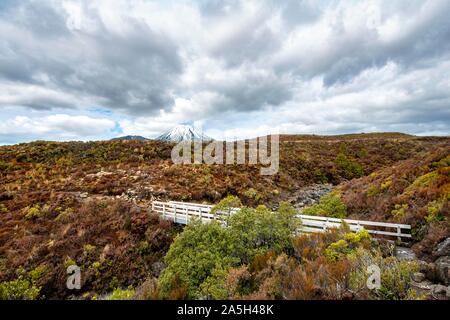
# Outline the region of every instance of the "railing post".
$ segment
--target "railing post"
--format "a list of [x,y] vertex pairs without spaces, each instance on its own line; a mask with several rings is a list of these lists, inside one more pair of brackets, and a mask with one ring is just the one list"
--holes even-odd
[[162,215],[165,220],[166,205],[166,203],[163,203],[163,215]]
[[174,204],[174,223],[178,222],[176,221],[177,213],[177,206],[178,205]]
[[399,226],[397,226],[397,236],[398,234],[397,239],[399,241],[401,241],[401,227]]
[[189,207],[185,206],[185,212],[186,220],[186,224],[188,224],[188,208]]

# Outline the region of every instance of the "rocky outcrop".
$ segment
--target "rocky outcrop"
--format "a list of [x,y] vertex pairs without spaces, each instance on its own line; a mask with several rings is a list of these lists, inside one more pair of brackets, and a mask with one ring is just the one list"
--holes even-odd
[[293,204],[296,209],[301,209],[312,205],[318,202],[322,196],[332,191],[333,187],[331,184],[316,184],[312,185],[299,189],[288,201]]
[[450,256],[442,256],[435,261],[436,271],[436,276],[438,280],[442,283],[446,285],[450,285]]
[[435,250],[433,253],[434,256],[439,257],[446,256],[450,256],[450,237],[449,237],[437,245]]

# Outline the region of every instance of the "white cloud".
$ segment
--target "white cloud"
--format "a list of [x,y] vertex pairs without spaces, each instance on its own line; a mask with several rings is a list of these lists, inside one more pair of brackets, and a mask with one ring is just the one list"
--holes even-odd
[[96,118],[81,115],[76,116],[65,114],[56,114],[42,117],[17,116],[0,123],[0,136],[17,136],[26,135],[38,137],[46,137],[58,140],[62,138],[76,138],[81,137],[88,138],[103,134],[107,131],[113,130],[116,125],[114,121],[108,119]]
[[[179,122],[202,121],[208,134],[230,131],[234,134],[262,133],[270,128],[291,133],[325,133],[367,130],[407,130],[412,133],[437,132],[445,134],[450,131],[449,99],[450,41],[449,2],[445,0],[415,0],[404,2],[362,0],[357,2],[337,1],[241,1],[237,0],[206,2],[175,1],[161,2],[138,0],[96,1],[80,0],[9,2],[0,9],[0,108],[23,107],[41,111],[83,114],[89,109],[95,107],[112,111],[107,120],[118,122],[124,134],[136,134],[153,137]],[[48,131],[39,131],[43,135],[56,136],[63,131],[54,122]],[[30,121],[20,122],[23,132],[31,128],[28,124],[38,118],[29,117]],[[6,123],[24,115],[17,113],[5,119]],[[97,137],[110,134],[108,126]],[[71,128],[74,136],[86,134]],[[47,113],[35,117],[50,117]]]

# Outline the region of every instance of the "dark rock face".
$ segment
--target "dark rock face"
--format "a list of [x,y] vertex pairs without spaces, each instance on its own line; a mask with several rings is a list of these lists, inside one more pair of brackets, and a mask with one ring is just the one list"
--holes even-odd
[[438,257],[445,256],[450,256],[450,237],[448,238],[437,245],[435,251],[433,252],[434,256]]
[[395,250],[395,256],[400,260],[409,260],[407,261],[417,260],[417,258],[415,254],[412,249],[404,247],[396,247]]
[[450,284],[450,256],[442,256],[435,261],[436,271],[436,275],[439,281],[441,281],[443,284],[448,285]]
[[332,191],[333,186],[330,184],[316,184],[301,189],[296,192],[289,200],[290,203],[293,204],[296,209],[301,209],[312,205],[320,201],[320,197]]

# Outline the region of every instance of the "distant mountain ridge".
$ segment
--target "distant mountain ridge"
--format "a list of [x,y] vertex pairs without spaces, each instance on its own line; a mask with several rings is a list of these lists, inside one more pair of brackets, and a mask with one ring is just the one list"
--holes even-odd
[[179,125],[168,131],[156,138],[156,140],[165,141],[179,142],[184,141],[209,141],[214,140],[196,129],[192,126],[188,125]]
[[134,140],[143,141],[150,140],[142,136],[132,135],[126,135],[128,136],[124,136],[111,139],[111,141],[124,140]]

